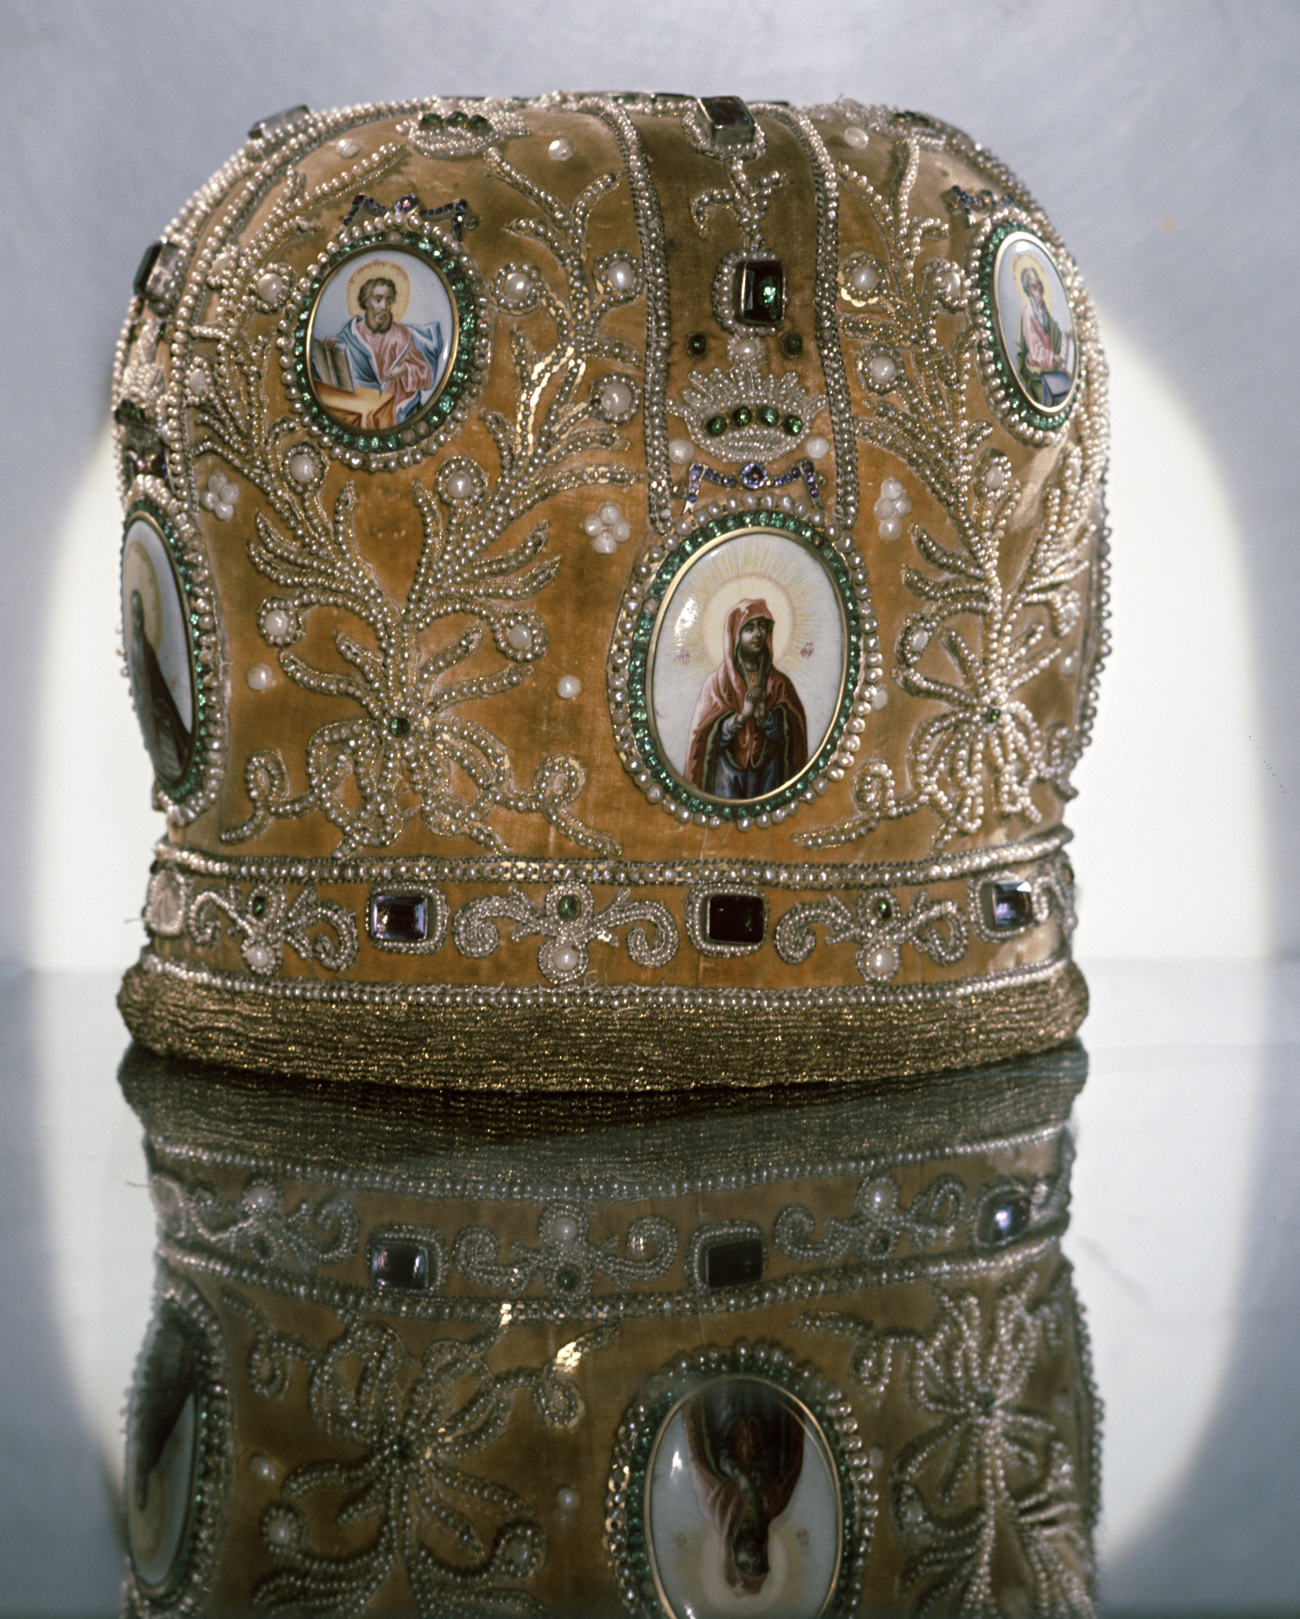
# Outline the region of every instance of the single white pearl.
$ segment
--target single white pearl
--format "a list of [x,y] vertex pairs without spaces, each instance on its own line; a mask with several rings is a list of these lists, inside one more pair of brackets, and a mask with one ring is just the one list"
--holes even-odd
[[670,460],[677,465],[686,465],[691,461],[694,453],[694,447],[690,440],[682,438],[671,438],[668,444],[668,452]]
[[885,520],[895,515],[895,504],[893,499],[883,495],[873,504],[873,514],[880,520]]
[[875,266],[870,263],[860,263],[854,266],[850,276],[850,283],[857,292],[868,293],[874,290],[878,283],[879,277]]
[[830,452],[830,443],[823,435],[815,434],[808,437],[804,447],[807,453],[812,459],[819,460],[825,457]]
[[562,1513],[570,1513],[576,1510],[579,1504],[580,1498],[578,1490],[570,1486],[561,1486],[556,1493],[556,1506],[558,1511]]
[[634,399],[632,391],[625,382],[611,381],[603,386],[600,393],[600,407],[603,414],[608,417],[615,417],[625,415],[632,410]]
[[567,161],[573,154],[574,149],[572,143],[567,138],[559,137],[550,142],[547,150],[551,159],[560,162]]
[[283,279],[274,273],[266,272],[256,281],[256,290],[260,298],[267,304],[276,303],[284,296],[285,286]]
[[589,536],[594,537],[600,534],[605,526],[599,514],[592,513],[583,519],[581,525],[584,532]]
[[530,278],[524,271],[512,271],[507,274],[503,283],[505,292],[508,297],[515,300],[520,300],[527,296],[530,288]]
[[471,474],[463,470],[457,470],[449,474],[446,480],[445,486],[448,496],[454,500],[462,500],[471,497],[475,490],[475,481]]
[[636,277],[635,267],[628,260],[618,259],[608,264],[607,275],[610,284],[615,290],[622,291],[629,290],[635,285]]
[[1072,652],[1066,654],[1061,660],[1060,668],[1064,675],[1071,676],[1075,673],[1079,665],[1079,660],[1076,654]]
[[882,386],[890,383],[895,379],[898,369],[897,364],[891,356],[878,354],[869,361],[869,372],[873,381]]
[[289,459],[288,468],[291,476],[302,485],[310,484],[317,475],[318,465],[314,457],[305,451],[295,452]]
[[359,141],[346,137],[336,142],[336,149],[343,158],[350,158],[360,150]]
[[868,959],[868,967],[873,976],[883,978],[892,977],[899,970],[900,958],[897,949],[892,946],[880,946],[871,952]]
[[852,147],[859,149],[866,147],[869,141],[868,133],[862,127],[855,125],[848,125],[844,131],[843,137],[846,143]]
[[561,973],[567,973],[576,969],[579,962],[578,950],[569,946],[560,946],[552,953],[552,963],[555,970]]
[[929,633],[923,629],[914,633],[912,637],[912,645],[915,651],[919,653],[925,650],[929,643],[930,637]]
[[888,694],[883,687],[879,687],[875,691],[872,698],[872,705],[874,709],[879,710],[884,708],[888,702]]
[[894,502],[894,508],[896,515],[903,517],[907,516],[912,511],[912,503],[910,499],[905,493],[897,497]]
[[742,338],[734,344],[735,355],[743,359],[756,359],[761,357],[762,351],[762,344],[757,338]]
[[277,1476],[278,1471],[271,1457],[258,1453],[249,1458],[249,1469],[255,1477],[268,1482],[274,1482]]
[[244,953],[249,966],[257,970],[265,969],[271,965],[272,958],[270,950],[265,946],[258,944],[249,944]]
[[940,265],[935,274],[936,285],[941,295],[948,300],[956,298],[961,290],[962,282],[960,273],[956,266],[946,261],[940,261]]
[[247,673],[247,683],[251,690],[260,692],[269,689],[274,679],[273,669],[268,665],[261,662],[250,667]]
[[887,541],[894,541],[901,537],[903,525],[898,519],[891,517],[880,522],[879,531],[881,538]]
[[574,1217],[565,1215],[560,1217],[554,1221],[551,1228],[554,1235],[561,1244],[570,1244],[578,1237],[578,1223]]
[[509,626],[506,633],[506,638],[510,646],[519,651],[527,651],[531,649],[533,642],[533,636],[530,627],[525,623],[516,621]]
[[610,527],[615,540],[620,543],[625,542],[631,535],[631,525],[628,520],[620,516]]
[[606,531],[603,527],[599,527],[592,541],[593,548],[597,553],[606,555],[614,553],[617,549],[617,542],[612,534]]
[[219,497],[213,490],[207,490],[200,497],[200,503],[203,508],[213,511],[219,502]]
[[622,512],[618,505],[612,502],[605,502],[598,509],[598,515],[602,523],[609,525],[616,524],[622,517]]
[[215,516],[220,520],[227,521],[233,517],[234,513],[234,505],[227,501],[219,501],[213,508]]
[[251,1186],[245,1193],[243,1201],[247,1206],[264,1211],[274,1206],[277,1200],[275,1192],[273,1188],[264,1184]]
[[293,1539],[293,1527],[287,1519],[277,1518],[267,1526],[266,1532],[268,1539],[277,1544],[284,1545],[290,1544]]
[[195,366],[190,371],[187,378],[188,391],[193,398],[204,398],[210,390],[210,380],[206,370],[201,366]]
[[580,680],[576,677],[571,675],[565,675],[560,678],[557,684],[557,694],[564,699],[576,698],[580,693],[582,688]]
[[892,1182],[885,1183],[877,1182],[869,1188],[867,1200],[871,1209],[877,1213],[882,1212],[896,1201],[896,1192]]
[[904,486],[898,478],[890,477],[882,481],[881,490],[882,496],[892,501],[899,499],[904,494]]
[[880,1446],[876,1445],[871,1447],[868,1453],[868,1459],[870,1466],[874,1469],[878,1469],[883,1465],[884,1457],[883,1449]]
[[266,637],[273,640],[279,639],[287,635],[290,629],[290,617],[281,609],[272,609],[265,614],[263,620],[263,632]]
[[992,491],[997,491],[1004,487],[1006,480],[1006,469],[1002,463],[994,463],[986,470],[984,482],[987,488]]

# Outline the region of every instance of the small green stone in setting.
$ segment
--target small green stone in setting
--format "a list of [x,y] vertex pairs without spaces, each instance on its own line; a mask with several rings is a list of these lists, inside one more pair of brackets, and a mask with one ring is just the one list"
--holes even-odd
[[557,1289],[564,1292],[573,1292],[578,1285],[580,1278],[576,1270],[568,1266],[563,1266],[557,1271],[555,1279]]
[[796,332],[789,332],[782,335],[780,345],[782,351],[787,357],[796,358],[802,354],[803,348],[803,340],[800,334]]
[[250,912],[256,918],[260,918],[265,915],[268,905],[266,895],[256,894],[250,902]]
[[875,902],[874,907],[876,916],[881,920],[887,920],[891,914],[891,905],[889,900],[883,897],[879,897]]
[[763,426],[770,427],[776,426],[780,420],[780,413],[776,408],[770,405],[763,405],[758,407],[756,414],[758,420]]
[[400,714],[390,716],[387,727],[391,735],[398,738],[407,736],[411,730],[411,722],[408,716]]
[[731,420],[737,427],[745,427],[749,425],[754,417],[752,411],[748,406],[742,405],[735,408],[731,414]]
[[709,418],[705,424],[705,430],[710,436],[717,437],[722,435],[727,429],[727,419],[719,413]]
[[986,711],[985,718],[986,722],[990,724],[996,723],[1001,717],[1001,709],[996,707],[991,707]]
[[565,894],[558,899],[556,908],[558,917],[564,921],[572,921],[578,916],[580,909],[580,902],[577,896],[570,894]]
[[802,419],[794,415],[789,415],[784,419],[783,428],[786,434],[793,437],[799,435],[803,429]]
[[707,351],[707,339],[703,333],[692,333],[685,339],[686,352],[693,357],[702,357]]

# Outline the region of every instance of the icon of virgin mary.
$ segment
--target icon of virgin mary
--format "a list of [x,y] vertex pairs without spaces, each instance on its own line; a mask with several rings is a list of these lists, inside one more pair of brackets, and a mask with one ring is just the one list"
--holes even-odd
[[755,800],[776,791],[806,767],[808,756],[806,712],[792,680],[774,667],[771,648],[773,617],[764,599],[750,598],[738,602],[727,615],[723,661],[700,690],[692,722],[686,770],[687,779],[702,791],[718,799]]

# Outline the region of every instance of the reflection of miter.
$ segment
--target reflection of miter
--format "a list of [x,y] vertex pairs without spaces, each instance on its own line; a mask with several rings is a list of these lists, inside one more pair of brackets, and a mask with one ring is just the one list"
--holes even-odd
[[1022,252],[1014,259],[1012,268],[1016,287],[1022,298],[1028,298],[1022,279],[1022,272],[1026,269],[1033,270],[1043,290],[1043,301],[1049,312],[1053,312],[1053,308],[1050,283],[1051,277],[1046,273],[1043,261],[1030,252]]
[[[412,1092],[397,1111],[380,1088],[292,1083],[167,1059],[133,1046],[120,1079],[147,1132],[150,1189],[158,1217],[159,1311],[177,1355],[170,1386],[142,1376],[132,1400],[128,1444],[147,1506],[130,1501],[132,1614],[254,1613],[291,1594],[296,1612],[336,1613],[357,1565],[360,1529],[348,1504],[362,1487],[406,1513],[366,1569],[434,1566],[442,1580],[419,1606],[424,1615],[487,1610],[533,1611],[569,1616],[620,1613],[619,1592],[646,1589],[648,1560],[684,1598],[688,1579],[726,1595],[717,1539],[706,1571],[674,1547],[677,1528],[704,1524],[687,1466],[659,1466],[655,1445],[682,1431],[678,1415],[701,1385],[743,1376],[806,1414],[803,1489],[768,1526],[769,1575],[759,1592],[714,1611],[755,1615],[789,1568],[781,1614],[898,1612],[898,1572],[926,1544],[954,1544],[976,1510],[995,1510],[1008,1542],[1045,1555],[993,1571],[999,1612],[1090,1614],[1089,1538],[1097,1507],[1094,1410],[1084,1342],[1061,1249],[1072,1148],[1066,1118],[1086,1068],[1079,1048],[910,1086],[841,1088],[812,1102],[684,1113],[669,1098],[433,1096]],[[141,1601],[141,1576],[164,1588],[172,1569],[156,1551],[170,1498],[177,1588],[167,1604]],[[1015,1469],[1017,1492],[985,1497],[986,1468],[961,1465],[970,1453]],[[167,1454],[168,1424],[191,1391],[200,1417]],[[194,1484],[164,1496],[173,1476]]]
[[[758,1088],[930,1073],[1052,1048],[1081,1024],[1087,992],[1070,952],[1075,916],[1066,817],[1105,649],[1104,376],[1095,320],[1065,247],[1011,174],[958,131],[850,102],[807,110],[664,95],[554,95],[533,102],[443,101],[299,115],[254,140],[183,210],[132,305],[115,386],[125,497],[162,513],[183,603],[163,621],[195,642],[197,741],[192,775],[161,794],[167,835],[150,856],[146,948],[121,991],[128,1027],[151,1048],[267,1071],[408,1087],[609,1092]],[[1045,410],[1016,377],[1009,267],[1029,254],[1050,277],[1056,323],[1077,337],[1068,393]],[[727,678],[701,750],[730,771],[688,768],[699,700],[722,666],[726,610],[745,597],[767,601],[773,618],[769,703]],[[375,385],[350,396],[312,369],[373,277],[391,280],[404,334],[372,343]],[[125,426],[151,409],[166,440],[166,478],[138,471]],[[698,228],[727,196],[748,222],[734,240]],[[167,311],[165,398],[137,386],[158,343]],[[238,477],[239,498],[208,509],[195,499],[216,475]],[[907,196],[882,212],[876,187],[884,174],[908,175]],[[1051,587],[1033,560],[1051,540]]]
[[408,305],[410,296],[410,281],[406,270],[392,260],[375,260],[364,263],[349,279],[347,291],[347,303],[350,314],[356,316],[362,312],[359,296],[362,287],[368,282],[377,278],[390,280],[394,284],[395,292],[392,312],[394,321],[402,320]]

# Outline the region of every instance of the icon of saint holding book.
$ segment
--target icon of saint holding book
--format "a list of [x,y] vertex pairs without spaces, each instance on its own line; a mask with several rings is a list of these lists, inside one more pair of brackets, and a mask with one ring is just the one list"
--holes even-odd
[[390,260],[368,260],[355,270],[348,284],[347,301],[350,317],[332,337],[311,339],[314,387],[321,405],[341,424],[366,430],[390,429],[416,417],[434,399],[443,372],[446,349],[442,323],[410,324],[401,321],[411,297],[410,277],[402,266]]

